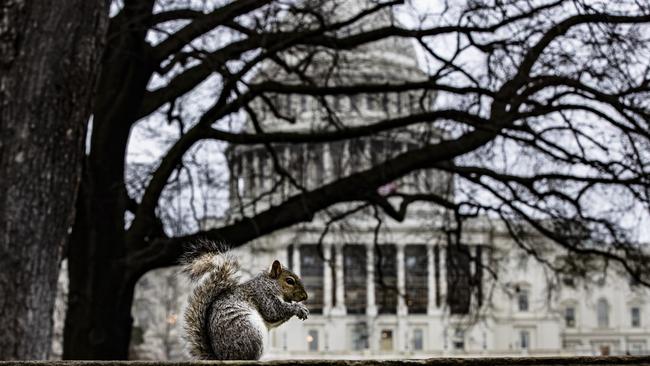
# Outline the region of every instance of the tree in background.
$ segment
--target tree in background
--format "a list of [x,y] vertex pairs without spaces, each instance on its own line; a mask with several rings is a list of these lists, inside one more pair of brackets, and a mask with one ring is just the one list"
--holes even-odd
[[69,0],[57,1],[55,6],[46,2],[8,0],[0,4],[0,114],[0,320],[0,359],[46,359],[51,343],[53,305],[56,293],[56,281],[63,249],[73,222],[76,196],[81,174],[86,126],[92,107],[92,99],[108,17],[107,5],[101,1]]
[[[594,258],[619,265],[638,282],[650,285],[648,262],[637,241],[629,233],[630,214],[648,212],[648,142],[649,41],[643,36],[650,23],[650,7],[630,1],[588,4],[580,0],[480,2],[444,7],[441,13],[424,15],[412,26],[368,22],[375,15],[398,8],[404,1],[369,1],[342,16],[332,16],[342,1],[287,2],[267,0],[238,0],[213,6],[172,1],[126,0],[115,4],[96,100],[90,141],[69,249],[70,292],[65,331],[64,358],[126,359],[131,327],[131,305],[135,282],[149,270],[175,264],[186,242],[206,237],[238,246],[282,228],[312,220],[315,214],[342,202],[360,202],[400,222],[415,201],[444,207],[454,219],[453,231],[460,238],[463,218],[482,214],[503,219],[518,245],[557,272],[580,273]],[[180,180],[194,187],[187,165],[201,153],[206,140],[264,147],[274,163],[269,180],[293,186],[282,201],[211,229],[196,224],[184,235],[176,235],[161,199],[181,200]],[[301,186],[289,164],[278,157],[277,147],[349,140],[421,126],[446,132],[436,142],[422,138],[407,150],[314,187]],[[428,78],[397,83],[351,78],[312,78],[313,63],[328,60],[331,69],[345,68],[346,51],[391,38],[419,43],[428,62]],[[363,125],[347,126],[334,104],[337,97],[403,92],[437,95],[436,107],[385,118]],[[278,104],[288,95],[310,97],[325,114],[319,128],[300,131],[266,131],[256,104],[287,125],[296,122]],[[409,194],[393,188],[379,194],[377,189],[421,169],[453,174],[458,191],[452,196],[428,193]],[[147,132],[171,131],[155,164],[126,163],[129,148],[147,141]],[[565,262],[548,262],[521,229],[522,223],[548,238],[564,252]],[[233,128],[233,122],[246,117],[253,129]],[[207,178],[199,182],[205,188],[228,190]],[[278,73],[255,78],[255,74],[273,64]],[[139,131],[140,140],[131,140],[135,131]]]

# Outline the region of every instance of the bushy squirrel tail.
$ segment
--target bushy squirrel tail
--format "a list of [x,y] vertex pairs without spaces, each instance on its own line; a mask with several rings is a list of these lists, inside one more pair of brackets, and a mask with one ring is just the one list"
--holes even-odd
[[237,274],[239,264],[235,257],[226,251],[226,245],[210,241],[199,241],[188,247],[182,260],[184,274],[188,275],[194,287],[189,299],[184,315],[184,337],[187,344],[189,354],[196,359],[204,360],[216,358],[210,337],[210,320],[213,303],[223,292],[238,285],[239,281]]

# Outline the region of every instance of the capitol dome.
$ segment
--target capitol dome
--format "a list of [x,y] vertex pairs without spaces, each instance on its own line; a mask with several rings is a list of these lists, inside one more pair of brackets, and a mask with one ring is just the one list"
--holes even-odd
[[[364,170],[398,154],[434,141],[439,134],[428,125],[422,124],[357,139],[324,143],[298,144],[273,144],[273,153],[266,146],[233,146],[228,152],[231,169],[231,211],[234,216],[257,213],[269,205],[277,204],[302,189],[312,189],[352,173]],[[281,62],[270,60],[262,64],[252,79],[251,84],[271,82],[287,85],[302,85],[306,82],[316,86],[357,86],[365,84],[399,84],[428,81],[428,75],[419,67],[413,42],[409,38],[391,37],[353,48],[333,50],[327,47],[310,46],[291,50],[280,55]],[[398,92],[345,93],[323,96],[296,94],[267,93],[253,101],[252,108],[260,128],[265,132],[303,132],[332,131],[370,124],[432,110],[436,95],[426,90],[415,89]],[[391,184],[388,190],[397,189],[404,193],[427,192],[447,192],[451,180],[442,172],[423,171],[416,172]],[[376,5],[370,0],[316,1],[309,1],[322,7],[330,24],[346,20]],[[360,21],[337,31],[336,35],[341,38],[393,25],[400,26],[390,8],[385,8]],[[294,178],[281,181],[274,167],[272,154],[284,170]],[[287,17],[277,27],[290,27],[293,21],[308,27],[309,21]],[[250,133],[255,133],[254,123],[249,119],[243,128]],[[303,67],[305,60],[309,60],[308,65]]]

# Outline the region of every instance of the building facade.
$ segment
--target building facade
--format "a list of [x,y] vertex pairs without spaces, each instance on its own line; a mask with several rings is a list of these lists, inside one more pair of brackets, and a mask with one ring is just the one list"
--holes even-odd
[[[586,281],[563,277],[559,284],[543,266],[516,248],[503,227],[493,221],[477,220],[468,231],[463,251],[450,246],[441,236],[422,243],[403,239],[414,235],[396,230],[377,248],[370,233],[359,233],[352,242],[325,242],[319,248],[317,233],[304,228],[297,241],[295,230],[277,233],[238,252],[246,268],[264,269],[273,259],[279,259],[302,277],[309,294],[308,305],[312,313],[305,322],[295,319],[269,333],[266,358],[404,358],[421,358],[442,356],[597,355],[647,354],[650,337],[650,307],[647,289],[635,285],[611,269],[605,277]],[[406,231],[418,231],[419,227],[402,227]],[[292,243],[276,247],[271,243]]]

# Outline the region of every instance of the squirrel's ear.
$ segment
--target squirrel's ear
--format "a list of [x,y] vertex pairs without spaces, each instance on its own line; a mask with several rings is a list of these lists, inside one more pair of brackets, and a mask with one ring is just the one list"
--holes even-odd
[[270,273],[269,273],[271,278],[278,278],[280,275],[282,271],[282,267],[279,261],[277,260],[275,260],[272,265],[271,268]]

